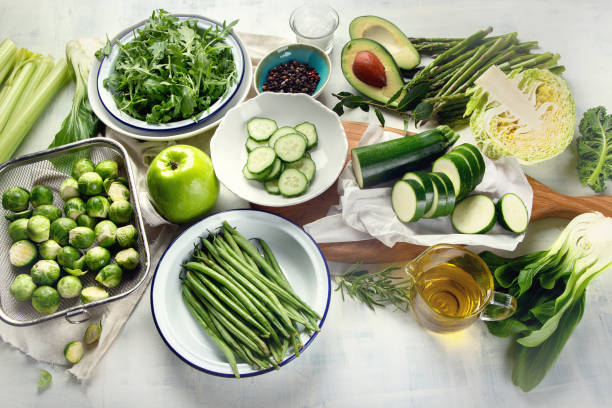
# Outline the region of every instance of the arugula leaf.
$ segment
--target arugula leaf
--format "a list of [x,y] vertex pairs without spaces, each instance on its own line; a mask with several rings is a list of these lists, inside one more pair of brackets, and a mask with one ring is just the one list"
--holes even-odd
[[578,156],[577,169],[579,177],[583,185],[591,187],[596,192],[602,192],[605,188],[605,181],[612,178],[612,115],[606,115],[606,109],[601,106],[587,110],[580,123],[579,128],[581,135],[577,140],[577,148]]

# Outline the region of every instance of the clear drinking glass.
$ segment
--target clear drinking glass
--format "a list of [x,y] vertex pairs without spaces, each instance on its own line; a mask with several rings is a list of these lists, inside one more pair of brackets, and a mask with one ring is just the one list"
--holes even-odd
[[333,35],[338,26],[339,22],[338,14],[333,8],[328,5],[314,2],[305,4],[295,9],[290,16],[290,26],[296,35],[297,42],[312,45],[318,47],[328,55],[333,48]]

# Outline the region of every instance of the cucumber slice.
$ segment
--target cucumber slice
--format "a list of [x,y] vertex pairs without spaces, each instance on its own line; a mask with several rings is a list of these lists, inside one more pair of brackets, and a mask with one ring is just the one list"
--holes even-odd
[[268,140],[271,136],[277,129],[277,125],[275,121],[271,119],[265,118],[253,118],[247,122],[247,129],[248,135],[252,138],[257,141],[264,141]]
[[496,219],[495,205],[491,199],[485,195],[481,194],[476,194],[467,197],[458,203],[452,213],[451,218],[451,222],[456,231],[466,234],[483,234],[487,232],[494,226]]
[[471,178],[471,174],[469,166],[465,160],[458,156],[448,155],[443,155],[434,162],[432,170],[434,172],[440,172],[446,174],[452,182],[454,189],[455,196],[459,199],[466,196],[471,190],[471,186],[472,182]]
[[439,208],[436,212],[441,216],[445,216],[451,214],[455,205],[456,199],[454,192],[454,188],[450,179],[446,174],[442,173],[437,173],[433,172],[429,173],[430,177],[434,179],[438,179],[442,185],[442,189],[439,189],[438,192],[439,196],[443,196],[446,200],[439,199]]
[[529,221],[529,215],[526,206],[519,196],[513,193],[507,193],[500,198],[496,205],[497,213],[497,219],[502,227],[512,232],[519,234],[524,232],[527,228]]
[[272,169],[272,167],[265,171],[259,174],[254,174],[249,171],[246,164],[245,164],[242,170],[243,176],[249,180],[264,181],[269,175]]
[[426,201],[425,191],[423,187],[418,181],[410,179],[406,180],[403,179],[396,182],[393,187],[391,195],[391,201],[393,210],[399,220],[403,222],[414,222],[421,218],[425,213]]
[[267,181],[272,180],[278,178],[278,177],[283,169],[283,165],[281,160],[277,157],[276,157],[272,166],[269,174],[265,177],[264,181]]
[[298,196],[304,193],[309,185],[307,177],[303,173],[296,169],[286,169],[282,172],[278,182],[279,191],[282,195],[286,197],[293,197]]
[[273,148],[276,141],[281,137],[285,135],[293,133],[297,133],[297,131],[293,128],[288,126],[284,126],[282,127],[277,129],[271,136],[268,140],[267,142],[268,146]]
[[295,162],[286,164],[284,168],[294,168],[302,172],[307,178],[310,184],[313,179],[315,175],[316,167],[315,162],[310,158],[305,156]]
[[477,147],[472,144],[468,143],[463,143],[452,150],[455,151],[463,151],[470,152],[477,161],[481,176],[485,176],[484,175],[486,168],[485,162],[482,154]]
[[295,126],[295,130],[306,136],[307,140],[307,149],[312,149],[317,145],[318,141],[318,137],[315,125],[309,122],[305,122]]
[[266,141],[256,141],[255,139],[248,137],[246,141],[245,145],[247,152],[251,152],[253,150],[258,147],[268,146],[268,142]]
[[445,156],[454,156],[459,158],[466,163],[469,170],[470,178],[469,194],[481,180],[478,180],[480,174],[477,162],[470,153],[465,153],[457,152],[453,150]]
[[425,212],[428,212],[432,206],[433,203],[434,189],[430,176],[423,172],[408,172],[403,175],[402,179],[407,180],[414,180],[418,182],[424,189],[426,201]]
[[288,163],[298,161],[304,154],[308,145],[305,138],[295,133],[292,133],[281,137],[277,140],[274,146],[274,150],[280,159]]
[[264,186],[267,192],[271,194],[278,195],[280,194],[280,190],[278,186],[278,178],[274,180],[265,181]]
[[272,167],[276,158],[275,150],[269,147],[265,146],[263,147],[259,147],[255,149],[248,154],[247,163],[247,167],[249,171],[254,174],[260,174]]

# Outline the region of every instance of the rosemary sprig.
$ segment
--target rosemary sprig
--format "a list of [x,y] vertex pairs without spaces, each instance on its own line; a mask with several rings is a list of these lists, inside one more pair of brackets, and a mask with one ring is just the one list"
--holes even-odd
[[384,307],[389,304],[404,312],[408,311],[410,302],[409,297],[409,293],[411,285],[409,281],[403,278],[392,275],[393,271],[398,270],[400,267],[392,266],[377,272],[369,273],[364,270],[360,270],[361,264],[357,264],[350,267],[348,271],[344,274],[335,278],[338,286],[335,290],[340,291],[343,301],[345,300],[345,291],[350,297],[366,304],[370,309],[375,310],[374,306]]

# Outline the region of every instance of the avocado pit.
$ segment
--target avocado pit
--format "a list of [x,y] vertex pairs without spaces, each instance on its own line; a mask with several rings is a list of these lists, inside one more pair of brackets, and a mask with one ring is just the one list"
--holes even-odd
[[352,70],[354,74],[358,79],[371,86],[379,88],[386,86],[387,80],[384,66],[378,58],[372,52],[366,51],[359,51],[355,57],[352,66]]

